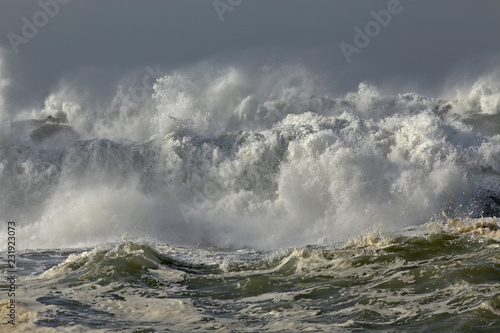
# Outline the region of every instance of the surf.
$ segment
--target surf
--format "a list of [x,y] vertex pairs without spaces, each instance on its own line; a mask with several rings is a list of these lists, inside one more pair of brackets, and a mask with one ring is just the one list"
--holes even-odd
[[265,66],[256,71],[236,66],[218,68],[205,64],[172,71],[157,79],[150,97],[133,106],[126,102],[135,84],[116,86],[116,95],[105,102],[76,92],[69,84],[47,96],[44,108],[21,112],[10,120],[8,129],[3,129],[0,156],[0,180],[2,184],[2,211],[19,220],[26,248],[89,246],[131,235],[179,245],[201,244],[229,248],[275,248],[304,244],[330,244],[360,235],[378,224],[389,232],[423,224],[444,213],[459,218],[496,216],[499,212],[499,131],[488,122],[500,112],[499,90],[493,75],[485,75],[451,99],[425,97],[413,92],[392,94],[367,83],[361,83],[357,90],[337,97],[315,92],[322,90],[314,73],[299,65]]

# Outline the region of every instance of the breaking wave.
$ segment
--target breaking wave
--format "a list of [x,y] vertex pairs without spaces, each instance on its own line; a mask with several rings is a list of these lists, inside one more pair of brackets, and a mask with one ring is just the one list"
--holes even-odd
[[119,239],[124,235],[174,244],[205,245],[224,247],[278,248],[302,244],[330,244],[366,233],[375,227],[394,231],[440,218],[442,211],[451,218],[497,216],[500,210],[500,87],[497,74],[479,77],[470,87],[458,91],[455,98],[441,99],[422,96],[416,93],[392,94],[362,82],[357,90],[342,96],[317,92],[326,90],[317,75],[298,65],[266,66],[257,69],[234,66],[222,68],[204,64],[164,74],[150,87],[141,83],[119,85],[114,96],[105,100],[90,95],[81,87],[65,84],[47,97],[43,108],[19,112],[0,133],[0,208],[5,218],[18,220],[22,248],[81,247]]

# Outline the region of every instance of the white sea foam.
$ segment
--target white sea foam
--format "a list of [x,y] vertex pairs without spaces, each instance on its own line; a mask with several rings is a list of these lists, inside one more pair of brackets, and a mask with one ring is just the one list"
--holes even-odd
[[465,116],[473,116],[474,114],[489,115],[495,115],[500,113],[500,85],[499,81],[500,75],[500,70],[497,69],[490,73],[483,75],[476,80],[470,88],[466,89],[457,89],[456,101],[454,101],[459,107],[454,110],[458,113],[461,113]]
[[[155,82],[153,95],[135,108],[126,107],[127,89],[122,83],[108,104],[78,91],[77,87],[65,85],[48,96],[43,109],[20,113],[16,120],[35,118],[40,122],[12,122],[17,130],[4,137],[0,151],[1,209],[20,221],[19,226],[25,248],[85,246],[118,239],[125,235],[150,238],[169,243],[262,248],[337,242],[365,233],[380,224],[384,230],[399,230],[405,227],[425,223],[442,212],[460,217],[487,209],[493,212],[500,189],[499,132],[481,133],[478,118],[471,124],[463,106],[490,117],[498,112],[496,77],[481,78],[471,85],[470,93],[451,101],[423,97],[411,92],[393,96],[363,82],[357,90],[342,96],[315,95],[320,81],[304,67],[288,65],[274,68],[268,66],[256,71],[242,66],[221,68],[207,62],[197,66],[169,73]],[[38,134],[43,145],[34,141],[32,129],[43,123],[64,119],[64,114],[78,137],[77,141],[66,140],[54,146],[42,136],[58,141],[59,125]]]

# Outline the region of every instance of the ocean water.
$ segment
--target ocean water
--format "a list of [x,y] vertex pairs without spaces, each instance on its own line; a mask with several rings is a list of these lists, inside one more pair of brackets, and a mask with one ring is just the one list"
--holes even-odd
[[339,96],[318,84],[322,81],[301,65],[251,67],[200,65],[164,73],[150,85],[140,80],[125,80],[114,87],[112,96],[104,99],[76,83],[67,82],[47,96],[43,108],[8,112],[0,101],[0,208],[3,230],[1,276],[12,274],[7,259],[8,220],[15,222],[16,259],[15,326],[7,323],[10,283],[4,278],[0,284],[1,331],[38,332],[256,332],[326,332],[499,332],[500,324],[500,184],[500,75],[493,71],[433,97],[410,91],[389,91],[362,81],[357,90]]

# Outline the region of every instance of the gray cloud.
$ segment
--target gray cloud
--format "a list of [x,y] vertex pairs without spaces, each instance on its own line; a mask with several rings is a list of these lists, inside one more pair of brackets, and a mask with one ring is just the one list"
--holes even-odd
[[418,82],[421,87],[438,87],[457,66],[475,66],[495,58],[500,52],[500,44],[498,40],[500,3],[494,0],[470,1],[441,0],[400,1],[403,9],[362,52],[353,56],[353,61],[348,65],[339,47],[340,42],[353,43],[355,26],[363,27],[373,18],[369,11],[387,8],[388,0],[377,1],[285,0],[245,0],[232,11],[224,13],[224,21],[220,20],[211,0],[132,1],[128,0],[73,0],[59,8],[59,12],[26,44],[19,44],[19,51],[16,55],[7,36],[9,31],[22,36],[23,16],[32,21],[34,14],[41,10],[37,1],[9,1],[0,2],[0,46],[7,51],[10,71],[16,82],[23,82],[13,90],[10,99],[15,100],[27,90],[31,91],[34,99],[42,97],[63,77],[71,73],[81,75],[89,68],[100,69],[110,81],[122,72],[150,64],[162,64],[166,69],[190,64],[220,54],[222,59],[236,61],[250,52],[264,58],[272,56],[308,63],[334,81],[342,82],[346,90],[364,80],[382,84],[387,81]]

